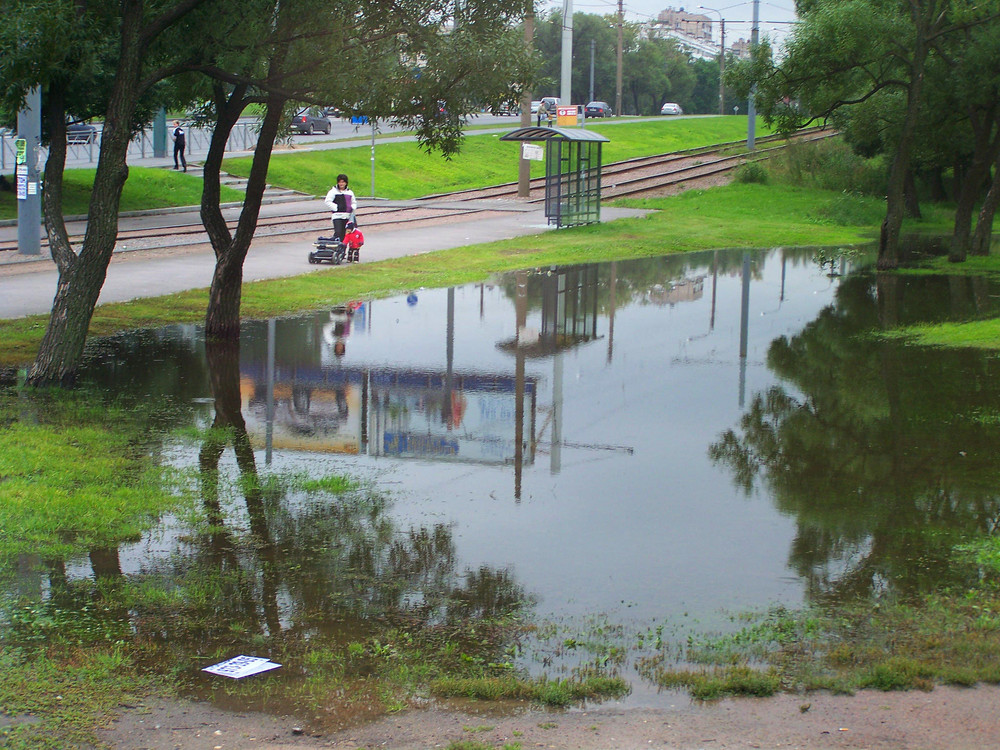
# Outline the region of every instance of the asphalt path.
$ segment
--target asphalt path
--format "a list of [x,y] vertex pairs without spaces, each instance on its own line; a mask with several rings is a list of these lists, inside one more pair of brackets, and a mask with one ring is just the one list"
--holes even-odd
[[[363,222],[364,204],[358,217],[365,235],[365,244],[360,253],[362,263],[530,235],[551,231],[541,206],[510,200],[481,201],[483,212],[444,221],[430,220],[412,225],[379,226],[366,230]],[[104,304],[204,288],[210,286],[215,260],[210,245],[200,244],[159,250],[131,250],[123,246],[114,255],[99,301]],[[50,312],[58,280],[55,264],[48,256],[26,256],[13,251],[0,252],[0,320]],[[296,233],[254,238],[244,268],[244,280],[248,282],[318,272],[331,266],[310,264],[307,259],[316,235]],[[191,209],[192,217],[178,216],[178,212],[149,214],[123,219],[120,228],[127,229],[186,218],[197,218],[197,210]],[[276,215],[324,208],[321,200],[311,198],[294,203],[273,204],[262,209],[262,213]],[[646,211],[603,207],[602,221],[644,215]],[[16,227],[2,227],[0,237],[16,231]]]

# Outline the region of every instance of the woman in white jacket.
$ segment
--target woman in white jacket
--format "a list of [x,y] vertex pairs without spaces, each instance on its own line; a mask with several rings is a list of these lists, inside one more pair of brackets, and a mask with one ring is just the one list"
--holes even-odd
[[355,194],[348,187],[349,182],[346,174],[339,174],[337,178],[337,184],[326,194],[325,203],[332,211],[332,220],[335,237],[342,240],[346,233],[346,225],[356,211],[357,205]]

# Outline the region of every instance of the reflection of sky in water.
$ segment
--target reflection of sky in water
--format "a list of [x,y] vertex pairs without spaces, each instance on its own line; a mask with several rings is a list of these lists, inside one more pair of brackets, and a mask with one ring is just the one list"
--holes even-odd
[[[325,456],[310,462],[312,470],[376,472],[399,499],[392,512],[399,526],[451,523],[462,568],[509,568],[526,591],[538,598],[538,613],[549,617],[600,613],[642,621],[685,612],[698,617],[777,601],[798,604],[802,587],[786,565],[795,522],[778,514],[767,497],[746,498],[733,487],[729,470],[711,465],[707,447],[739,420],[741,371],[739,354],[741,297],[739,256],[717,280],[714,327],[711,331],[713,284],[710,254],[703,267],[688,270],[687,279],[703,278],[701,283],[670,297],[670,277],[615,311],[613,341],[609,340],[609,317],[603,310],[597,319],[598,338],[553,356],[527,359],[526,374],[539,387],[535,423],[540,443],[533,462],[524,467],[520,502],[514,498],[514,467],[413,459]],[[343,358],[321,355],[325,365],[346,368],[387,368],[445,373],[448,348],[448,291],[419,289],[415,305],[402,296],[367,304],[352,322]],[[788,260],[785,299],[781,301],[782,265],[780,252],[756,263],[750,294],[745,399],[775,380],[763,363],[768,345],[776,336],[795,333],[832,299],[834,284],[812,263]],[[498,287],[468,286],[454,291],[454,372],[513,376],[516,358],[497,344],[515,338],[515,301]],[[562,447],[557,466],[551,448],[554,394],[561,390]],[[542,327],[536,298],[527,318],[528,330]],[[275,452],[276,469],[303,459]]]
[[[755,255],[749,298],[747,361],[743,372],[740,359],[741,253],[719,253],[721,271],[713,284],[712,253],[635,272],[621,262],[612,338],[606,285],[602,290],[596,340],[525,360],[525,377],[536,389],[536,453],[524,463],[520,500],[515,497],[515,467],[498,461],[509,455],[511,398],[469,391],[450,432],[440,416],[441,404],[413,387],[391,388],[391,406],[414,410],[393,424],[451,439],[459,454],[437,460],[349,454],[361,422],[363,372],[398,377],[426,372],[442,378],[448,372],[449,290],[416,290],[416,301],[405,296],[365,303],[348,321],[324,311],[298,319],[277,321],[275,403],[295,432],[275,440],[270,470],[306,470],[315,475],[343,472],[377,478],[396,500],[389,511],[397,529],[446,523],[452,530],[460,572],[485,566],[507,570],[537,605],[537,615],[561,619],[597,614],[630,623],[649,624],[684,615],[705,625],[727,611],[802,601],[803,584],[787,566],[796,521],[779,513],[765,492],[748,498],[734,487],[730,470],[710,463],[707,447],[738,424],[744,402],[776,381],[764,362],[769,343],[777,336],[796,333],[833,299],[836,284],[802,253],[782,264],[781,251]],[[470,381],[515,377],[516,357],[508,346],[517,333],[513,282],[504,285],[468,286],[453,290],[452,374]],[[265,420],[267,323],[245,323],[240,376],[244,415],[259,442]],[[126,573],[141,567],[143,557],[172,546],[162,538],[123,549]],[[543,330],[536,275],[529,298],[525,332]],[[189,376],[186,387],[203,400],[212,394],[203,373]],[[301,388],[308,374],[341,384],[345,388]],[[174,454],[180,464],[197,465],[197,447],[185,446]],[[555,452],[551,443],[554,423],[560,424],[564,446]],[[200,407],[199,424],[211,424],[211,401]],[[291,416],[295,406],[308,402],[312,417]],[[258,467],[266,473],[265,450],[257,451]],[[338,339],[346,345],[341,357],[332,351]],[[368,444],[385,446],[374,430]]]

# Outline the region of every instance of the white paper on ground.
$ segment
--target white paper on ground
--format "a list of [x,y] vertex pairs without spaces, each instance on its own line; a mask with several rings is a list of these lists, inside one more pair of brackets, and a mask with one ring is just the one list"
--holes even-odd
[[270,661],[266,658],[240,655],[220,663],[207,667],[202,670],[213,674],[238,679],[282,666]]

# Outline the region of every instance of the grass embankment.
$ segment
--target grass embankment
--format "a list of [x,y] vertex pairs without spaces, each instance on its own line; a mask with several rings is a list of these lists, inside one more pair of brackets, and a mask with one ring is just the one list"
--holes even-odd
[[[120,211],[125,212],[198,205],[201,199],[202,179],[191,174],[158,168],[132,166],[129,170],[129,177],[123,189]],[[92,168],[82,169],[67,169],[64,176],[63,201],[63,212],[66,217],[87,215],[96,170]],[[16,199],[13,193],[0,193],[0,220],[17,219]],[[223,185],[221,192],[223,202],[243,201],[243,193]]]
[[[459,155],[447,162],[437,153],[424,153],[413,143],[376,144],[375,194],[380,198],[402,199],[515,181],[520,144],[500,141],[498,133],[466,137]],[[716,117],[695,119],[588,124],[588,129],[606,136],[611,140],[602,147],[602,162],[609,163],[624,159],[746,139],[747,117]],[[315,195],[325,195],[339,172],[351,176],[353,188],[361,200],[371,193],[371,150],[367,147],[274,154],[268,168],[269,183]],[[222,168],[233,175],[248,176],[252,160],[248,156],[226,160]],[[532,163],[533,176],[544,176],[544,163]]]
[[[423,287],[447,286],[484,280],[490,273],[553,264],[595,262],[724,247],[764,247],[778,245],[829,245],[856,244],[870,240],[877,228],[880,201],[833,192],[777,185],[735,184],[706,191],[690,191],[676,197],[624,202],[628,205],[656,210],[646,218],[626,220],[368,264],[334,268],[297,277],[247,283],[243,287],[242,312],[245,318],[263,318],[322,308],[361,298],[376,298]],[[207,290],[202,289],[169,296],[98,306],[91,323],[91,336],[107,335],[120,330],[202,320],[207,303]],[[0,322],[0,364],[15,365],[31,361],[43,334],[47,315]],[[855,219],[844,219],[844,201],[853,204]]]

